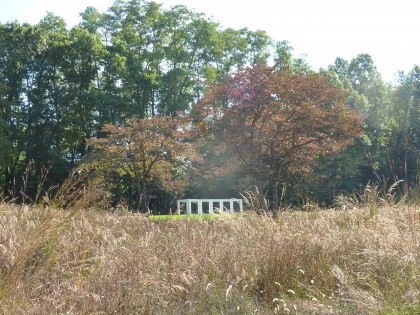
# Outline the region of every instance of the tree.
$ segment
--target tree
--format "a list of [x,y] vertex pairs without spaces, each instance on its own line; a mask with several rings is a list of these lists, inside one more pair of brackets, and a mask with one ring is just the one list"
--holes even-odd
[[420,144],[419,140],[420,132],[420,66],[415,66],[407,75],[400,73],[400,85],[393,90],[391,104],[388,108],[387,116],[389,117],[386,124],[387,133],[386,144],[388,158],[388,162],[392,177],[395,182],[401,179],[404,179],[406,190],[410,184],[418,182],[418,167]]
[[[378,180],[378,176],[387,178],[390,175],[386,150],[388,117],[388,108],[390,104],[390,87],[385,85],[370,55],[366,54],[359,54],[349,62],[341,58],[337,58],[332,66],[330,66],[328,71],[322,71],[331,83],[348,91],[348,95],[347,102],[350,107],[355,109],[359,112],[363,119],[362,127],[363,131],[363,136],[353,145],[348,147],[341,153],[329,157],[330,161],[331,169],[323,168],[333,176],[328,178],[335,178],[335,187],[347,187],[345,192],[351,191],[351,186],[355,190],[371,181]],[[342,166],[346,164],[356,171],[350,174],[349,172]]]
[[274,60],[277,68],[282,70],[290,67],[292,62],[293,57],[292,55],[293,47],[291,46],[290,45],[288,41],[285,40],[283,41],[276,42],[275,49],[275,56]]
[[88,142],[94,150],[85,161],[109,187],[114,193],[114,198],[121,200],[124,194],[131,207],[137,210],[147,211],[152,194],[158,194],[162,191],[168,194],[179,195],[187,184],[187,170],[197,158],[190,144],[186,140],[189,135],[180,119],[167,118],[155,116],[149,119],[132,119],[127,122],[127,126],[106,125],[101,131],[108,136],[104,138],[91,138]]
[[274,56],[275,68],[279,70],[288,70],[294,73],[301,74],[312,72],[311,68],[307,62],[304,57],[297,58],[293,58],[292,53],[294,47],[290,46],[288,41],[280,41],[275,43],[275,51]]
[[260,191],[271,190],[271,202],[273,210],[278,210],[280,184],[286,185],[289,176],[293,174],[309,172],[314,162],[326,153],[338,151],[361,134],[360,117],[352,110],[346,106],[346,94],[344,90],[330,85],[324,77],[316,74],[297,75],[287,71],[279,71],[264,65],[259,65],[227,78],[222,85],[212,87],[202,101],[195,108],[193,115],[197,127],[203,135],[211,135],[214,140],[220,140],[220,145],[233,156],[245,175],[249,176]]
[[249,62],[252,66],[261,63],[266,63],[270,55],[268,48],[270,47],[271,43],[271,39],[265,31],[259,30],[254,32],[249,30],[245,28],[241,30],[246,37],[249,44],[250,59]]
[[[30,69],[34,67],[34,56],[40,49],[39,42],[39,33],[34,27],[27,24],[9,23],[5,25],[0,24],[0,119],[2,120],[0,124],[3,149],[2,156],[3,163],[0,167],[2,173],[3,193],[6,196],[11,196],[16,188],[16,178],[18,181],[25,168],[26,153],[30,138],[31,131],[28,127],[32,120],[28,117],[33,116],[37,110],[30,102],[27,92],[31,87],[34,81]],[[18,191],[21,187],[17,187]]]

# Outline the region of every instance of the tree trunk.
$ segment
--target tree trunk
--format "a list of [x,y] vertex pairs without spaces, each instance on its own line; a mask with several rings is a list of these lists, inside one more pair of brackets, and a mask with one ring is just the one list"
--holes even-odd
[[139,187],[139,198],[137,204],[137,209],[141,211],[142,212],[148,212],[149,210],[149,200],[150,200],[148,192],[147,184],[145,182],[141,182],[138,187]]
[[404,173],[404,192],[407,196],[408,190],[408,184],[409,186],[408,179],[408,158],[409,140],[410,130],[410,126],[409,126],[406,131],[406,133],[404,139],[404,167],[403,165]]
[[15,158],[17,159],[11,161],[10,165],[6,165],[5,170],[5,184],[3,188],[3,193],[5,197],[9,197],[13,198],[13,192],[15,184],[15,172],[19,157]]
[[273,184],[272,187],[272,211],[275,213],[277,213],[279,209],[279,195],[278,191],[279,183],[278,179],[275,179]]

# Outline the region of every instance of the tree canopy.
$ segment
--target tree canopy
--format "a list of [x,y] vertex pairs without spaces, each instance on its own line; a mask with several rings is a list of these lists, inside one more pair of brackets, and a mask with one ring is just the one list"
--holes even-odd
[[302,75],[294,74],[289,71],[280,71],[264,65],[257,65],[226,79],[222,85],[213,86],[195,109],[200,112],[194,116],[199,128],[211,133],[216,143],[209,148],[220,145],[235,157],[235,161],[242,169],[243,174],[250,177],[252,183],[264,191],[266,186],[271,186],[273,208],[277,211],[279,183],[286,184],[290,175],[311,171],[313,163],[321,156],[337,151],[346,145],[351,144],[354,138],[361,135],[360,124],[361,120],[356,112],[346,105],[346,91],[328,83],[325,77],[315,74]]
[[88,139],[88,143],[94,150],[89,157],[89,167],[95,170],[96,176],[101,176],[100,180],[108,184],[110,191],[118,189],[113,198],[120,199],[119,194],[125,194],[130,205],[134,209],[141,209],[147,211],[153,193],[161,195],[169,194],[179,198],[188,182],[188,170],[193,167],[192,163],[199,160],[192,147],[191,143],[187,142],[189,133],[182,119],[176,119],[169,117],[153,117],[149,119],[129,119],[125,126],[105,125],[102,130],[106,137]]
[[[339,57],[326,69],[312,70],[304,59],[293,57],[293,47],[285,40],[274,40],[263,30],[225,28],[203,14],[178,5],[166,10],[156,2],[140,0],[116,1],[104,14],[89,6],[81,15],[82,23],[69,28],[63,19],[50,13],[36,25],[16,22],[0,24],[0,181],[2,198],[19,200],[38,199],[43,169],[49,170],[42,193],[46,193],[48,187],[60,186],[73,169],[92,162],[93,155],[99,159],[96,180],[102,178],[115,202],[126,202],[134,209],[168,209],[176,196],[183,194],[193,197],[231,197],[251,185],[257,185],[272,201],[272,207],[277,208],[279,195],[283,202],[302,203],[308,198],[331,204],[337,195],[353,193],[371,180],[404,181],[406,192],[418,183],[418,178],[420,73],[417,64],[410,73],[401,73],[399,82],[393,85],[384,83],[371,56],[361,53],[350,61]],[[148,174],[143,162],[155,165]]]

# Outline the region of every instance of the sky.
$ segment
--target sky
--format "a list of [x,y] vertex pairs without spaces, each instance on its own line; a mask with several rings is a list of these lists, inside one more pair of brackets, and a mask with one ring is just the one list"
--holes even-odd
[[[294,57],[304,57],[314,70],[333,64],[335,59],[339,57],[349,60],[362,53],[370,54],[384,80],[388,82],[395,82],[397,71],[409,72],[416,64],[420,66],[420,17],[420,1],[416,0],[250,0],[155,0],[166,8],[178,4],[182,4],[195,11],[204,13],[225,27],[239,28],[246,27],[252,30],[265,30],[273,40],[287,40],[294,49]],[[96,7],[100,12],[106,11],[115,0],[0,0],[0,22],[4,23],[12,21],[37,23],[50,11],[63,18],[71,26],[80,22],[79,14],[88,6]]]

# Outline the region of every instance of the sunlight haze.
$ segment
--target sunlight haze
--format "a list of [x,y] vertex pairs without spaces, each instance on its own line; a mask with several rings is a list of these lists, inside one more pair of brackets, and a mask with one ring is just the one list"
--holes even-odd
[[[264,0],[255,1],[189,0],[161,0],[156,2],[164,4],[165,9],[180,3],[197,12],[202,12],[225,27],[257,29],[265,30],[273,40],[287,40],[294,49],[295,57],[305,57],[314,70],[327,67],[339,56],[349,61],[361,53],[367,53],[371,55],[384,80],[389,82],[394,81],[397,70],[410,71],[415,64],[420,64],[420,43],[417,33],[420,28],[420,20],[417,16],[420,6],[419,2],[414,0],[351,0],[330,1],[326,0],[284,0],[280,1]],[[18,0],[12,1],[0,0],[3,4],[0,14],[0,23],[14,21],[36,23],[50,11],[64,18],[68,25],[71,26],[80,22],[79,14],[88,6],[92,6],[103,12],[113,4],[113,0],[76,0],[70,1],[48,0]]]

